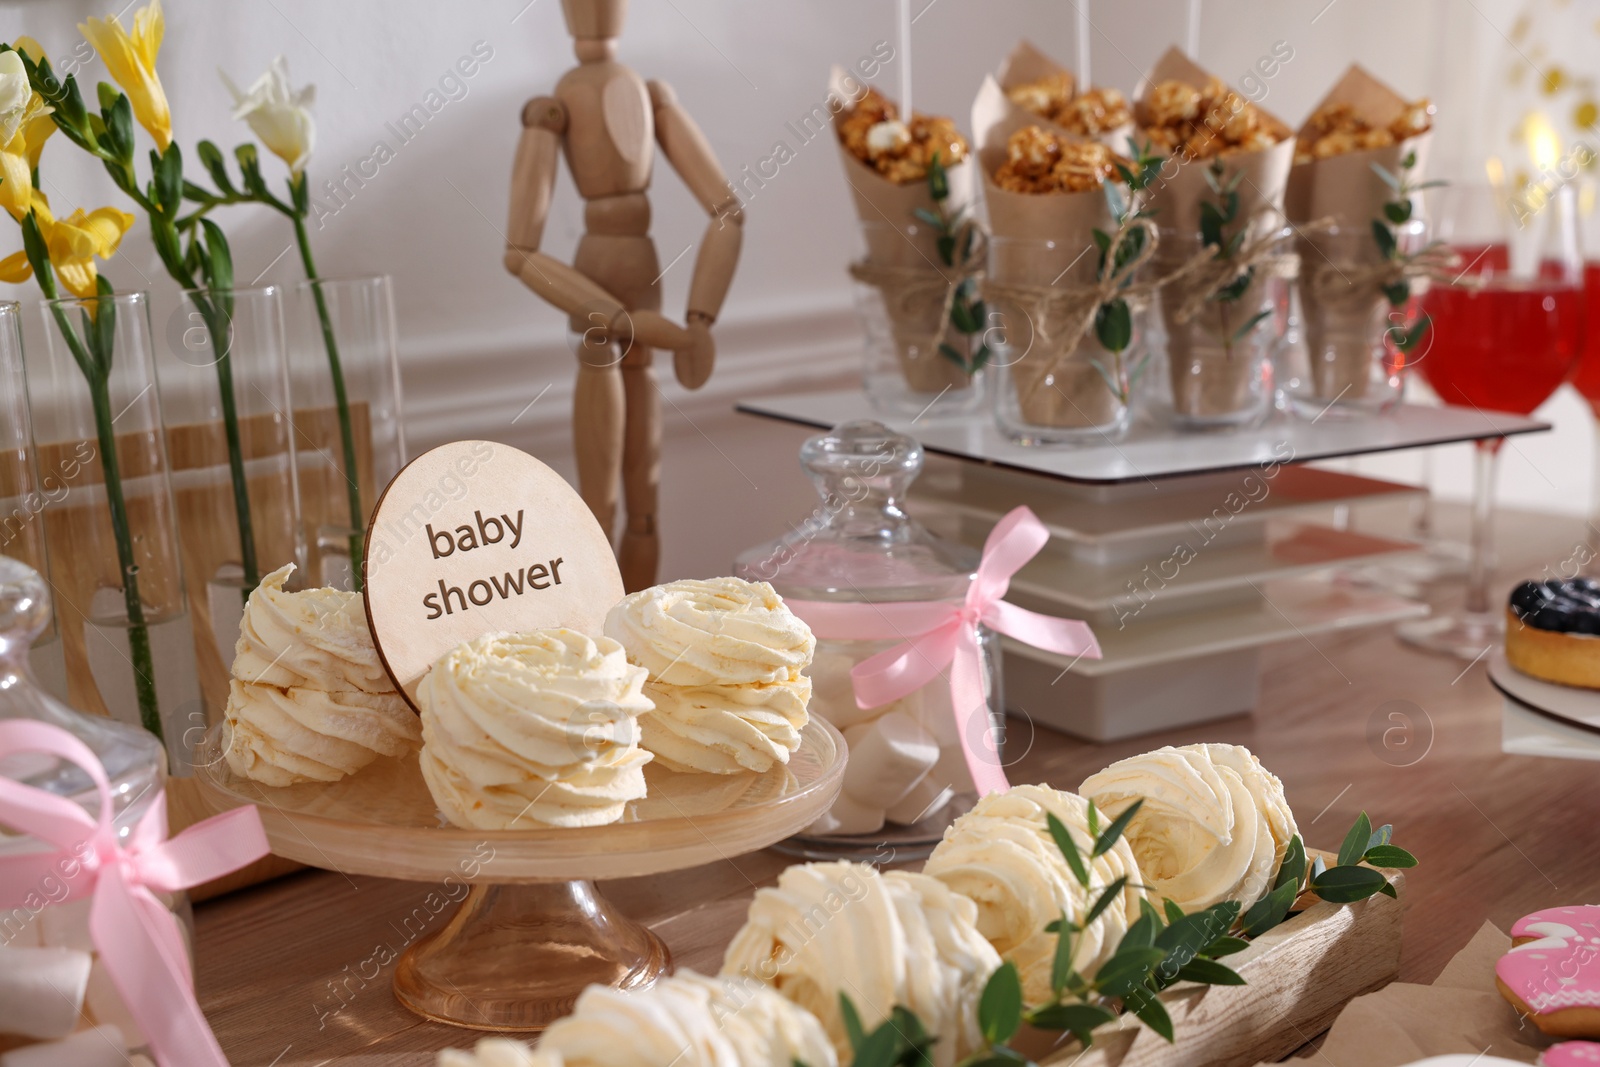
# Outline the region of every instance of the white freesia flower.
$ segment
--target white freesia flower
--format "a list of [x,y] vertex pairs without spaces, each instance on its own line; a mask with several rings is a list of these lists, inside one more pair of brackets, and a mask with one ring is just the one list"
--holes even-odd
[[28,118],[28,108],[33,96],[26,71],[20,55],[15,51],[0,52],[0,145],[8,144]]
[[241,93],[228,76],[219,70],[220,76],[234,98],[235,106],[233,118],[245,120],[264,145],[288,165],[293,175],[298,177],[308,163],[314,147],[315,125],[309,109],[314,101],[315,86],[308,85],[298,90],[291,90],[286,57],[279,55],[247,92]]

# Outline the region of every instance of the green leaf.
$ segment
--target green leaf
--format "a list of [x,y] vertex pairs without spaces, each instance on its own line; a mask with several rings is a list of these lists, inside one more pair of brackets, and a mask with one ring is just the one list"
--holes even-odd
[[[1111,850],[1121,837],[1129,824],[1141,808],[1143,802],[1142,798],[1136,800],[1117,816],[1109,826],[1099,835],[1094,844],[1093,855],[1097,857]],[[1114,306],[1120,306],[1123,315],[1129,314],[1126,302],[1116,301]],[[1112,350],[1120,351],[1126,344]],[[1128,329],[1131,336],[1131,323]]]
[[981,318],[975,318],[973,309],[970,304],[958,299],[952,302],[950,315],[952,323],[962,334],[969,335],[979,332],[983,327]]
[[114,300],[115,293],[109,280],[103,275],[98,275],[96,281],[98,299],[94,302],[95,312],[94,326],[91,336],[93,354],[105,378],[109,378],[113,366],[116,323],[116,306]]
[[1401,162],[1402,169],[1407,170],[1411,170],[1417,165],[1418,159],[1416,152],[1413,150],[1408,152]]
[[1412,217],[1412,205],[1409,199],[1387,202],[1383,206],[1383,212],[1388,221],[1397,225],[1404,224]]
[[1119,953],[1130,948],[1153,947],[1161,923],[1152,910],[1144,914],[1131,924],[1120,940],[1117,949]]
[[1263,321],[1272,315],[1272,309],[1268,308],[1257,313],[1240,326],[1233,334],[1233,342],[1241,340],[1254,330]]
[[1246,937],[1255,938],[1278,925],[1283,921],[1299,892],[1298,884],[1286,883],[1277,887],[1246,911],[1241,921],[1241,931]]
[[1073,840],[1066,827],[1054,813],[1047,812],[1047,826],[1054,841],[1080,885],[1087,888],[1089,883],[1089,874],[1077,845]]
[[1123,891],[1127,882],[1127,876],[1121,876],[1104,889],[1091,908],[1083,921],[1084,929],[1090,925],[1114,903]]
[[21,224],[25,254],[42,289],[47,298],[56,299],[56,289],[46,243],[34,214],[31,209],[23,218]]
[[1072,1033],[1085,1049],[1093,1044],[1093,1031],[1099,1027],[1114,1022],[1116,1017],[1109,1009],[1095,1005],[1080,1003],[1059,1003],[1040,1007],[1029,1013],[1028,1020],[1031,1025],[1042,1030]]
[[1381,844],[1369,848],[1362,858],[1368,864],[1374,867],[1389,869],[1403,869],[1416,867],[1418,863],[1417,859],[1405,849],[1387,844]]
[[1175,902],[1169,898],[1165,898],[1163,904],[1166,919],[1168,923],[1176,922],[1184,918],[1185,914],[1181,907]]
[[1211,298],[1214,302],[1223,303],[1230,303],[1238,301],[1250,286],[1254,279],[1255,268],[1251,267],[1246,269],[1229,283],[1218,290]]
[[1129,1009],[1144,1023],[1170,1043],[1174,1042],[1174,1031],[1172,1021],[1164,1006],[1157,995],[1143,988],[1131,990],[1125,1002]]
[[1100,821],[1099,810],[1094,801],[1091,799],[1086,802],[1086,820],[1090,839],[1096,839],[1100,833]]
[[1210,958],[1215,959],[1238,953],[1249,947],[1249,941],[1228,934],[1218,938],[1205,948],[1203,955]]
[[1397,250],[1396,240],[1392,232],[1382,220],[1375,219],[1370,223],[1375,242],[1381,254],[1386,258],[1394,258]]
[[1402,278],[1383,287],[1383,292],[1389,304],[1395,308],[1403,307],[1410,298],[1411,289],[1409,280]]
[[900,1036],[887,1021],[864,1038],[860,1044],[854,1047],[853,1067],[894,1067],[902,1061],[903,1042]]
[[1195,958],[1177,971],[1177,979],[1209,985],[1237,986],[1247,985],[1246,980],[1233,969],[1209,959]]
[[1109,996],[1121,996],[1148,980],[1153,969],[1165,959],[1167,954],[1164,949],[1153,947],[1120,948],[1101,966],[1094,979],[1094,985],[1102,993]]
[[1348,833],[1338,853],[1338,865],[1345,866],[1358,863],[1368,846],[1368,842],[1372,834],[1372,829],[1369,818],[1365,812],[1361,812]]
[[202,165],[210,175],[218,191],[225,196],[233,196],[237,194],[231,182],[222,151],[215,143],[209,140],[201,140],[196,147],[197,155]]
[[943,232],[947,229],[944,219],[936,213],[925,208],[918,207],[912,210],[913,216],[938,231]]
[[942,356],[955,364],[964,370],[967,368],[967,362],[964,356],[953,346],[945,342],[941,342],[939,346],[939,351]]
[[987,344],[980,344],[969,365],[969,373],[974,375],[985,366],[992,356],[992,351]]
[[955,238],[947,233],[936,238],[935,244],[936,250],[942,262],[947,266],[954,265]]
[[841,1017],[848,1041],[852,1049],[859,1051],[865,1039],[865,1034],[861,1019],[851,999],[846,993],[840,992],[839,997],[840,1001]]
[[1392,882],[1385,881],[1384,885],[1379,888],[1378,892],[1391,898],[1398,900],[1398,894]]
[[1060,918],[1049,925],[1055,929],[1047,928],[1047,932],[1057,933],[1057,942],[1052,962],[1051,977],[1051,988],[1059,996],[1066,987],[1072,970],[1072,926],[1064,912]]
[[1021,982],[1015,965],[1008,960],[989,977],[981,995],[978,1007],[978,1018],[980,1030],[991,1045],[1005,1044],[1020,1028],[1023,1003]]
[[1368,840],[1366,848],[1370,849],[1382,845],[1387,845],[1391,843],[1393,835],[1393,824],[1384,824],[1373,831]]
[[1155,938],[1155,947],[1166,951],[1167,955],[1157,971],[1158,981],[1165,984],[1174,980],[1180,969],[1196,958],[1205,947],[1228,932],[1239,915],[1240,905],[1234,901],[1225,901],[1196,913],[1186,915],[1172,923]]
[[1306,870],[1306,855],[1303,842],[1299,835],[1295,834],[1291,838],[1273,884],[1273,888],[1292,883],[1297,889],[1303,883]]
[[125,166],[132,166],[135,143],[133,128],[133,116],[131,104],[125,94],[118,95],[111,108],[102,110],[107,136],[108,145],[116,158],[122,161]]
[[936,152],[929,163],[927,175],[930,194],[937,203],[946,200],[950,194],[947,171]]
[[1214,203],[1204,202],[1200,205],[1199,228],[1203,244],[1216,246],[1220,249],[1223,243],[1222,229],[1226,221],[1221,210]]
[[1347,865],[1339,865],[1326,870],[1312,880],[1311,888],[1321,899],[1334,903],[1350,903],[1364,899],[1378,892],[1387,884],[1387,880],[1381,872],[1367,867]]
[[[1124,351],[1132,341],[1132,321],[1131,312],[1126,301],[1118,299],[1103,304],[1097,309],[1094,324],[1097,339],[1103,348],[1110,352],[1116,353]],[[1112,828],[1120,835],[1122,829],[1114,823]],[[1097,839],[1095,846],[1098,850],[1099,843]],[[1117,391],[1113,385],[1113,392]]]

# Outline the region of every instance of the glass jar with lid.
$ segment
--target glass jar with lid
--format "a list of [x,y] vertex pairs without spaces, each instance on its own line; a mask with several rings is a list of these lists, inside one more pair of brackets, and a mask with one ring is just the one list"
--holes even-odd
[[[69,856],[50,868],[19,906],[0,911],[0,952],[7,960],[0,968],[0,1050],[46,1042],[62,1042],[52,1052],[61,1062],[76,1061],[73,1049],[78,1043],[102,1056],[107,1042],[132,1054],[146,1043],[98,957],[88,931],[89,896],[68,900],[80,868]],[[28,653],[34,638],[50,624],[50,603],[46,583],[34,569],[14,559],[0,556],[0,720],[34,720],[64,729],[86,745],[104,766],[111,788],[112,809],[119,839],[125,841],[161,796],[166,780],[166,757],[161,741],[138,727],[74,711],[39,689],[28,671]],[[74,764],[44,754],[16,753],[0,758],[0,776],[78,802],[93,817],[100,815],[100,797],[88,774]],[[16,833],[0,818],[0,857],[50,849],[35,838]],[[192,919],[185,894],[161,897],[179,919],[192,946]]]
[[[953,708],[947,672],[897,701],[865,710],[857,705],[850,673],[857,663],[904,642],[900,637],[868,641],[819,638],[810,675],[813,685],[811,711],[842,731],[852,752],[841,795],[831,812],[787,845],[789,851],[813,858],[915,859],[930,852],[950,822],[977,799],[961,740],[962,731],[998,730],[1003,705],[997,636],[985,630],[982,637],[985,707],[959,716]],[[904,511],[907,490],[924,465],[920,443],[875,421],[849,422],[803,443],[799,460],[823,501],[788,534],[739,554],[734,573],[747,580],[769,582],[785,599],[865,604],[913,601],[963,604],[979,564],[978,550],[936,536]]]

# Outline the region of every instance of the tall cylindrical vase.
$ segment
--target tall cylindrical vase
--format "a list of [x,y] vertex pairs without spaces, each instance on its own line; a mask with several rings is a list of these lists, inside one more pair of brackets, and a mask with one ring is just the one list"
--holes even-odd
[[140,725],[165,737],[174,774],[188,765],[184,742],[190,719],[204,714],[197,683],[194,647],[185,601],[183,572],[146,293],[44,302],[46,345],[31,347],[26,354],[29,394],[40,469],[58,473],[64,490],[44,499],[44,511],[51,580],[66,663],[69,702],[78,707]]
[[290,311],[290,389],[302,505],[302,517],[310,583],[354,589],[358,574],[351,561],[364,553],[365,526],[378,496],[407,459],[402,420],[402,399],[391,279],[385,276],[307,281],[294,290]]
[[[38,470],[26,388],[20,305],[13,301],[0,302],[0,555],[17,559],[43,576],[49,571],[42,513],[46,498],[66,491],[59,472]],[[66,676],[59,633],[52,616],[32,643],[29,667],[47,690],[65,697]]]
[[[282,289],[264,288],[191,291],[165,323],[163,354],[158,365],[183,560],[200,682],[208,719],[219,715],[227,700],[229,673],[246,597],[262,575],[298,560],[299,504],[290,409]],[[202,728],[210,724],[203,719],[185,726]]]

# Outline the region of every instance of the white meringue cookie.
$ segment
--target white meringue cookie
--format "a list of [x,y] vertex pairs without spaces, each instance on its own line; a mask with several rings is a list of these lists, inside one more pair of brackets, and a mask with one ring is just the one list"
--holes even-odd
[[1268,891],[1297,828],[1280,782],[1242,745],[1197,744],[1177,748],[1169,746],[1119,761],[1087,779],[1080,789],[1112,818],[1140,797],[1145,802],[1124,833],[1152,896],[1171,899],[1188,913],[1232,899],[1247,908]]
[[977,906],[934,879],[915,873],[894,871],[883,874],[866,864],[838,862],[797,865],[781,873],[777,886],[757,890],[744,925],[729,945],[721,974],[759,979],[819,1018],[842,1058],[850,1052],[840,1009],[840,992],[849,995],[865,1026],[872,1028],[886,1019],[896,1004],[911,1009],[938,1040],[932,1051],[935,1065],[946,1067],[982,1045],[975,1010],[984,985],[1001,960],[976,927]]
[[[1092,859],[1085,799],[1041,785],[1021,785],[1004,793],[987,795],[951,825],[925,865],[925,872],[978,903],[978,927],[1002,957],[1018,965],[1028,1003],[1039,1003],[1051,997],[1050,976],[1057,938],[1044,927],[1064,915],[1075,922],[1085,915],[1105,887],[1124,875],[1129,880],[1118,898],[1074,942],[1074,968],[1086,978],[1092,977],[1139,915],[1139,870],[1127,843],[1119,840],[1108,852]],[[1047,813],[1055,813],[1079,847],[1091,876],[1087,890],[1077,880],[1048,830]]]

